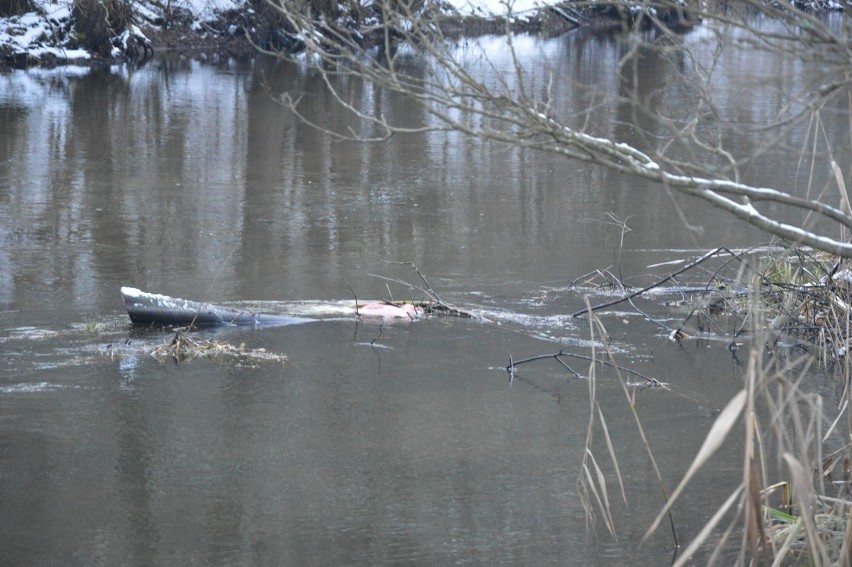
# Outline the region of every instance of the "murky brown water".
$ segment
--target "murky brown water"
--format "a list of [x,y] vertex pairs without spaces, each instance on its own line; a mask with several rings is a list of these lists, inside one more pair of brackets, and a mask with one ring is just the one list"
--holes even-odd
[[[582,164],[437,133],[400,136],[382,144],[338,143],[288,115],[270,96],[285,89],[304,96],[304,113],[331,127],[361,126],[339,109],[313,73],[271,61],[207,63],[175,59],[137,69],[31,71],[0,76],[0,528],[0,564],[576,564],[663,562],[673,552],[664,531],[640,548],[638,541],[661,502],[616,379],[602,372],[597,394],[619,452],[630,505],[615,503],[618,540],[587,526],[575,489],[588,414],[588,385],[552,362],[526,366],[513,382],[499,367],[516,358],[558,350],[560,342],[587,354],[588,326],[567,316],[583,305],[582,294],[560,289],[580,274],[618,262],[624,275],[647,275],[649,264],[691,255],[682,249],[761,243],[765,237],[704,206]],[[349,285],[363,298],[386,296],[385,284],[372,273],[419,282],[409,269],[385,260],[415,261],[444,298],[483,313],[490,322],[440,318],[393,324],[357,323],[351,315],[311,325],[225,333],[228,340],[289,355],[289,364],[251,369],[213,362],[161,363],[145,355],[105,356],[105,344],[151,345],[162,336],[130,331],[118,290],[122,285],[213,302],[282,301],[295,312],[350,298]],[[667,481],[673,485],[684,471],[718,410],[739,386],[741,369],[719,342],[675,346],[637,316],[609,317],[614,346],[627,364],[672,384],[674,392],[641,392],[638,404]],[[555,72],[556,112],[578,111],[587,91],[573,84],[578,80],[611,94],[623,89],[615,64],[628,48],[617,39],[576,34],[550,40],[520,39],[517,46],[540,82],[545,68]],[[778,109],[778,101],[804,83],[807,69],[789,69],[781,80],[773,70],[784,63],[765,56],[744,79],[733,56],[717,97],[734,121],[766,122]],[[691,537],[737,479],[739,452],[734,448],[703,474],[675,512],[682,540]],[[419,127],[426,120],[403,99],[350,80],[346,93],[399,122]],[[781,185],[795,173],[795,159],[772,154],[748,173],[751,182]],[[609,134],[630,139],[629,111],[610,104],[595,119]],[[642,59],[649,90],[672,79],[669,65],[649,56]],[[618,255],[619,230],[608,223],[607,212],[630,219],[625,251]],[[705,50],[700,29],[684,39],[700,55]],[[506,65],[495,42],[488,49],[498,68]],[[673,88],[668,103],[676,107],[680,91]],[[688,231],[680,215],[705,232]],[[645,307],[666,315],[652,300]]]

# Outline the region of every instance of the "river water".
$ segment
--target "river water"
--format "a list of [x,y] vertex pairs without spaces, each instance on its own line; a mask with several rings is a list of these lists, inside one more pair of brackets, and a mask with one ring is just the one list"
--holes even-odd
[[[661,504],[655,480],[615,375],[600,370],[596,395],[617,451],[628,502],[623,503],[599,428],[594,435],[597,460],[607,477],[617,537],[608,534],[599,513],[593,526],[582,510],[577,487],[589,413],[589,384],[551,360],[521,366],[513,380],[502,368],[510,360],[560,350],[589,355],[589,323],[570,317],[590,290],[568,287],[577,276],[606,266],[641,283],[672,270],[650,264],[699,256],[707,248],[763,243],[767,237],[701,204],[581,163],[438,132],[398,135],[385,143],[340,142],[294,118],[274,100],[285,91],[301,97],[305,116],[331,128],[364,127],[340,109],[311,69],[269,60],[241,61],[173,57],[135,69],[126,67],[17,71],[0,78],[0,565],[232,564],[236,565],[451,564],[644,564],[665,562],[675,551],[664,529],[641,546],[639,540]],[[620,363],[671,384],[671,390],[639,390],[638,408],[669,489],[681,478],[717,412],[741,385],[742,367],[719,340],[677,346],[654,325],[625,309],[603,317]],[[288,356],[287,364],[242,365],[226,361],[161,362],[143,352],[171,337],[163,331],[131,330],[119,292],[123,284],[174,296],[318,316],[322,322],[277,328],[206,332],[201,335]],[[554,72],[555,112],[576,113],[593,92],[623,95],[626,80],[616,66],[629,47],[624,38],[582,32],[551,39],[517,37],[516,49],[536,81]],[[814,70],[788,65],[781,56],[750,52],[751,71],[743,75],[741,51],[717,60],[716,102],[730,124],[767,124]],[[444,317],[382,323],[356,319],[350,308],[352,289],[359,299],[421,296],[375,275],[425,285],[410,267],[389,261],[414,262],[442,298],[480,314],[478,320]],[[674,511],[681,539],[688,541],[738,482],[741,453],[735,443],[702,473]],[[640,91],[650,96],[666,84],[663,101],[673,109],[691,100],[688,89],[677,88],[687,69],[650,53],[642,55]],[[430,120],[404,99],[351,79],[341,86],[349,97],[403,125],[422,127]],[[790,151],[777,151],[748,169],[747,181],[787,188],[799,171]],[[632,141],[629,104],[600,104],[592,120],[605,133]],[[682,38],[699,59],[713,55],[712,33],[701,27]],[[498,38],[481,38],[497,73],[511,68]],[[652,298],[641,303],[660,317],[683,318]],[[755,141],[730,135],[726,143],[743,155]],[[623,235],[608,213],[626,220],[631,232]],[[590,364],[578,358],[568,362],[582,375]]]

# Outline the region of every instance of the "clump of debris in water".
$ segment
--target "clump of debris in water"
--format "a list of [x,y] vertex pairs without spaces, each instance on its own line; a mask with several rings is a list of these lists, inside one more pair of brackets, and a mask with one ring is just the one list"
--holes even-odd
[[182,331],[177,331],[171,341],[157,346],[151,351],[151,355],[160,360],[170,359],[181,362],[199,358],[209,358],[233,363],[238,367],[257,367],[264,363],[275,363],[284,364],[288,360],[285,355],[269,352],[262,348],[248,349],[243,342],[237,346],[227,343],[190,336]]

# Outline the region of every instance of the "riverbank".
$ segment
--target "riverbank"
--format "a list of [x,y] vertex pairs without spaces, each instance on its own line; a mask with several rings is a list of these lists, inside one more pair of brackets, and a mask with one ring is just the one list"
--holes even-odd
[[[94,64],[145,60],[160,52],[202,52],[206,54],[245,55],[253,53],[258,47],[275,50],[298,50],[298,34],[287,32],[268,9],[254,9],[249,1],[241,0],[188,1],[163,4],[157,0],[141,0],[128,5],[115,4],[104,9],[102,3],[87,11],[73,5],[72,0],[34,0],[13,14],[0,18],[0,67],[17,68],[71,64]],[[557,35],[580,26],[619,26],[625,17],[635,16],[635,11],[614,5],[578,9],[568,2],[525,0],[514,2],[511,14],[507,13],[505,5],[491,0],[464,1],[454,0],[434,4],[422,10],[449,35],[515,32],[529,32]],[[368,29],[379,30],[380,14],[370,6],[361,6],[356,14],[340,5],[336,24],[346,32],[370,42]],[[123,5],[122,23],[105,26],[98,19],[97,9],[105,10],[104,14],[114,14]],[[687,24],[687,20],[679,13],[665,25]]]
[[176,4],[165,6],[156,1],[150,2],[146,0],[134,3],[121,31],[107,34],[107,42],[99,46],[84,31],[85,24],[74,10],[70,0],[47,0],[33,2],[25,13],[0,17],[0,66],[19,68],[71,64],[92,64],[148,58],[158,51],[179,49],[228,50],[233,43],[248,43],[236,37],[237,30],[222,26],[233,25],[237,4],[228,0],[217,3],[189,4],[180,7]]

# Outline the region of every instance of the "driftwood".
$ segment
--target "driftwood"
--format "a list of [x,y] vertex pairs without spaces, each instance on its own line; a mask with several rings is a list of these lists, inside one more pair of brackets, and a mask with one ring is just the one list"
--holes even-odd
[[[121,292],[128,314],[133,324],[149,326],[167,327],[254,326],[281,326],[313,322],[321,320],[270,313],[260,313],[212,304],[145,292],[129,287],[122,287]],[[386,300],[377,302],[359,303],[356,296],[355,309],[358,318],[383,319],[412,319],[425,314],[445,314],[472,317],[471,314],[437,300],[411,301]]]
[[311,322],[316,320],[272,314],[257,313],[157,294],[147,293],[131,287],[121,287],[121,293],[130,318],[133,324],[140,325],[169,327],[184,326],[220,326],[224,325],[247,326],[280,326]]

